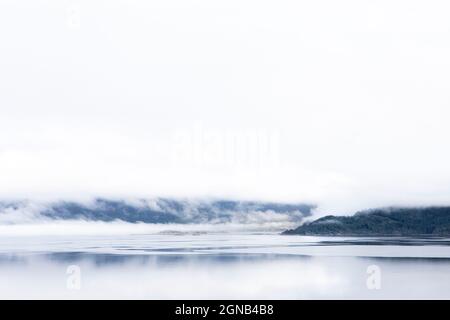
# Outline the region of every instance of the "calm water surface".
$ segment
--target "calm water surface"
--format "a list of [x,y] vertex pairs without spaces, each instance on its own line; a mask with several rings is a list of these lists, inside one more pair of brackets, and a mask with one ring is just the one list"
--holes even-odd
[[21,298],[34,299],[43,298],[78,299],[294,299],[450,299],[450,239],[424,238],[360,238],[283,236],[271,233],[247,234],[170,233],[156,235],[134,234],[106,235],[0,236],[0,298],[6,299]]

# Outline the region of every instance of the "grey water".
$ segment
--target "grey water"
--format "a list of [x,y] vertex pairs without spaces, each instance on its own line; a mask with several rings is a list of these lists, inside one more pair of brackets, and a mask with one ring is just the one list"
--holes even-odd
[[74,234],[22,235],[7,234],[0,235],[0,298],[5,299],[450,299],[450,238],[380,238],[283,236],[276,233],[264,232],[255,233],[233,232],[214,233],[204,232],[171,232],[160,234],[108,234],[96,235]]

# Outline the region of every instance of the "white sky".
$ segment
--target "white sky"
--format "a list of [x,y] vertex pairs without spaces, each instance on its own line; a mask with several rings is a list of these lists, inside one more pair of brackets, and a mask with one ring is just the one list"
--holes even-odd
[[81,1],[1,0],[0,5],[0,197],[76,197],[89,195],[142,196],[207,196],[288,201],[316,201],[324,213],[342,213],[373,206],[417,204],[450,204],[450,125],[450,3],[446,1],[353,0],[333,1],[167,0],[161,1],[127,0]]

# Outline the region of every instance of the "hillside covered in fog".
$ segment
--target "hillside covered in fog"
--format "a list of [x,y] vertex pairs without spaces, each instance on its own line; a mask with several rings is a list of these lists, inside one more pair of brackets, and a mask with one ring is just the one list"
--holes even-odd
[[350,236],[354,235],[363,236],[408,236],[419,235],[442,236],[450,236],[450,207],[427,207],[423,208],[396,208],[376,209],[358,212],[353,216],[327,216],[316,220],[312,222],[306,223],[295,229],[285,231],[284,234],[293,235],[311,235]]

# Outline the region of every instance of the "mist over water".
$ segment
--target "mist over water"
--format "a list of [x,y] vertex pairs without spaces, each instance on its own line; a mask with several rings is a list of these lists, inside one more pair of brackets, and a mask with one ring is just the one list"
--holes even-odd
[[282,236],[280,232],[295,227],[312,216],[313,206],[301,204],[266,203],[242,201],[186,200],[156,199],[150,200],[115,200],[95,199],[88,202],[43,202],[29,201],[0,203],[0,298],[7,299],[348,299],[411,299],[450,299],[450,238],[385,238]]
[[117,200],[95,199],[89,202],[43,202],[29,201],[0,203],[0,298],[9,299],[348,299],[383,299],[450,298],[450,238],[382,238],[282,236],[280,232],[297,226],[311,216],[314,207],[310,205],[241,201],[189,200],[157,199],[147,200]]
[[[449,206],[450,166],[450,125],[450,1],[352,1],[237,1],[179,0],[165,1],[123,0],[93,1],[22,0],[0,2],[0,82],[0,298],[129,299],[271,298],[450,299],[450,238],[333,238],[282,236],[281,232],[323,215],[348,215],[360,210],[390,206]],[[448,236],[450,231],[437,223],[432,228]]]

